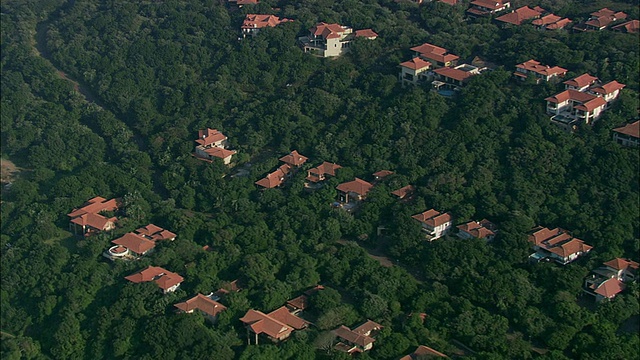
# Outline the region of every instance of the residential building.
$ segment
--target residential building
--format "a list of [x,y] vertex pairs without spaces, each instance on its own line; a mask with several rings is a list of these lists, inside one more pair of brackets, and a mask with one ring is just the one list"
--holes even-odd
[[380,181],[390,175],[394,174],[394,172],[389,170],[381,170],[374,173],[373,172],[374,180],[375,182]]
[[517,26],[522,25],[526,21],[540,18],[543,13],[547,12],[546,10],[539,7],[531,8],[527,6],[523,6],[509,13],[500,16],[495,19],[496,21],[504,26],[513,25]]
[[334,163],[329,162],[325,161],[317,167],[308,170],[308,175],[305,179],[309,182],[305,186],[309,186],[312,184],[316,184],[321,182],[325,180],[329,176],[335,176],[336,170],[342,168],[341,166]]
[[241,27],[244,38],[249,35],[254,36],[262,29],[268,27],[274,27],[282,23],[292,21],[291,19],[284,18],[280,19],[278,16],[272,15],[247,14],[245,18]]
[[228,308],[214,300],[210,297],[202,294],[197,294],[196,296],[184,302],[178,303],[174,305],[180,312],[187,313],[192,313],[196,310],[203,314],[207,319],[213,323],[217,322],[218,315],[223,311]]
[[293,151],[279,159],[281,161],[288,165],[293,169],[301,167],[308,159],[308,158],[298,153],[297,150],[293,150]]
[[473,221],[457,226],[458,231],[458,236],[463,239],[475,238],[482,239],[489,241],[493,240],[495,236],[496,232],[496,226],[487,219],[484,219],[479,222]]
[[114,245],[102,254],[111,260],[122,259],[134,259],[151,253],[156,245],[156,241],[167,240],[172,241],[176,239],[176,234],[152,224],[149,224],[144,227],[138,229],[134,232],[130,232],[117,239],[112,241]]
[[364,352],[372,349],[375,335],[383,328],[381,325],[370,320],[367,320],[367,322],[352,330],[342,324],[338,329],[333,330],[333,333],[338,337],[339,341],[334,348],[337,350],[345,352],[350,354],[360,352]]
[[87,236],[104,231],[110,231],[114,229],[117,219],[115,216],[106,217],[100,214],[106,212],[114,212],[119,208],[120,202],[118,199],[113,199],[107,200],[101,197],[94,197],[86,202],[81,208],[75,209],[67,215],[70,219],[69,229],[75,234]]
[[415,191],[415,187],[412,185],[408,185],[392,192],[390,193],[395,196],[399,199],[401,200],[406,198],[407,199],[411,197]]
[[597,11],[590,14],[591,16],[587,21],[581,24],[574,26],[574,29],[580,31],[598,31],[602,30],[606,28],[612,24],[618,21],[626,19],[628,15],[623,12],[618,12],[611,10],[607,8],[602,9]]
[[378,36],[370,29],[363,30],[358,33],[354,33],[352,28],[334,23],[330,24],[322,22],[317,24],[309,30],[309,35],[299,38],[305,52],[312,52],[323,57],[334,57],[339,56],[348,50],[351,41],[359,36],[369,39],[374,39]]
[[562,29],[573,23],[572,21],[566,18],[561,17],[553,14],[548,14],[532,21],[532,25],[539,29],[554,30]]
[[288,179],[308,160],[308,158],[300,154],[295,150],[279,159],[281,161],[285,163],[277,168],[275,171],[270,173],[264,178],[255,182],[255,184],[264,188],[267,189],[278,187],[282,185]]
[[292,314],[284,306],[266,315],[260,311],[251,309],[240,319],[246,327],[248,335],[247,338],[249,344],[251,344],[251,338],[250,333],[253,333],[254,343],[259,344],[259,335],[263,335],[273,342],[279,342],[289,337],[293,331],[306,328],[310,323]]
[[469,64],[463,64],[453,67],[444,67],[433,70],[436,80],[432,82],[433,88],[438,90],[442,87],[450,88],[455,90],[465,85],[470,78],[481,73],[484,69],[478,68]]
[[163,292],[165,294],[176,291],[184,279],[182,276],[159,267],[149,266],[149,267],[124,278],[134,283],[154,281]]
[[557,66],[551,67],[547,65],[543,65],[537,61],[532,59],[520,64],[516,65],[516,70],[514,73],[515,76],[523,81],[530,77],[536,78],[536,85],[543,81],[548,82],[565,76],[568,70]]
[[635,281],[637,278],[639,263],[626,259],[617,258],[604,263],[602,267],[592,270],[590,274],[586,277],[583,288],[585,292],[595,297],[596,302],[613,299],[618,294],[624,290],[626,286],[625,283]]
[[240,8],[241,8],[245,5],[255,5],[259,3],[259,0],[228,0],[229,4],[234,5],[235,5]]
[[447,234],[451,230],[453,217],[450,213],[441,213],[433,208],[422,213],[411,216],[416,220],[421,223],[422,229],[426,234],[427,241],[433,241]]
[[369,40],[375,40],[378,36],[378,34],[371,29],[367,29],[355,30],[355,38],[360,37],[365,38]]
[[632,20],[618,25],[616,25],[611,28],[612,30],[627,33],[636,34],[640,33],[640,21],[638,20]]
[[444,67],[455,66],[459,58],[459,56],[452,54],[448,50],[429,43],[424,43],[424,44],[411,48],[410,50],[414,51],[414,56],[422,59],[427,61],[435,68]]
[[547,98],[547,113],[553,115],[550,119],[552,123],[566,131],[570,132],[574,130],[581,124],[591,124],[596,121],[609,106],[619,96],[620,90],[626,86],[614,80],[601,86],[598,79],[587,74],[583,74],[577,78],[564,82],[566,90],[560,93]]
[[528,240],[533,246],[535,252],[530,256],[530,260],[538,262],[547,259],[552,260],[560,264],[565,265],[575,260],[579,257],[591,251],[592,247],[581,240],[573,237],[563,230],[559,228],[551,229],[541,227],[537,227],[529,236]]
[[472,17],[486,17],[509,9],[511,5],[509,1],[497,0],[475,0],[471,1],[469,10],[467,8],[467,14]]
[[177,235],[176,234],[157,226],[153,224],[149,224],[145,226],[135,230],[135,233],[147,239],[154,241],[160,241],[165,240],[174,241]]
[[614,141],[624,146],[634,147],[638,147],[639,143],[640,133],[640,120],[634,122],[618,128],[613,129],[613,137]]
[[423,345],[420,345],[414,352],[399,359],[400,360],[424,360],[434,358],[442,357],[447,358],[446,355],[431,348]]
[[195,150],[195,156],[200,159],[208,161],[212,161],[217,158],[222,160],[225,165],[229,165],[232,157],[237,151],[225,149],[228,144],[228,138],[216,129],[207,128],[199,131],[198,139],[194,141],[197,143]]
[[419,57],[415,57],[408,61],[404,62],[399,65],[400,69],[399,78],[403,85],[411,84],[414,85],[418,85],[424,83],[428,80],[428,72],[432,65],[429,61],[426,61]]
[[339,192],[339,200],[341,204],[357,203],[362,201],[366,199],[367,194],[373,186],[373,185],[359,178],[355,178],[354,180],[346,183],[339,184],[336,188]]

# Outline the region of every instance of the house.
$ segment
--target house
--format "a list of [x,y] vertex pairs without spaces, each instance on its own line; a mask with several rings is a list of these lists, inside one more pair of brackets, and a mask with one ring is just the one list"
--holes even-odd
[[374,180],[376,181],[380,181],[386,177],[390,175],[394,174],[394,172],[389,170],[381,170],[374,173],[373,172]]
[[192,313],[197,310],[204,315],[207,319],[213,323],[216,323],[219,313],[220,313],[228,308],[212,299],[211,297],[201,294],[197,294],[196,296],[184,302],[178,303],[173,305],[183,313]]
[[145,226],[135,230],[135,233],[149,240],[156,241],[160,241],[165,240],[174,241],[177,235],[176,234],[152,224],[149,224]]
[[378,36],[378,34],[371,29],[364,29],[360,30],[356,30],[355,32],[355,36],[356,38],[360,37],[365,38],[369,40],[375,40]]
[[283,164],[275,171],[266,175],[266,177],[255,182],[255,184],[264,188],[269,189],[281,186],[285,181],[288,177],[291,171],[291,167],[287,164]]
[[575,260],[579,257],[591,251],[592,247],[581,240],[573,237],[560,228],[552,229],[538,227],[529,235],[528,240],[533,246],[535,252],[530,256],[530,260],[538,262],[545,259],[552,260],[560,264],[565,265]]
[[439,352],[429,347],[422,345],[420,345],[414,352],[399,359],[400,360],[423,360],[434,358],[441,357],[448,358],[445,354]]
[[373,336],[383,328],[381,325],[370,320],[367,320],[367,322],[352,330],[342,324],[338,329],[333,330],[334,335],[338,336],[339,342],[333,347],[337,350],[349,353],[364,352],[372,349],[374,340]]
[[335,176],[336,170],[342,168],[341,166],[334,163],[324,161],[322,164],[315,168],[308,170],[308,175],[305,179],[308,181],[307,186],[311,183],[317,184],[325,180],[329,176]]
[[493,240],[495,236],[496,232],[496,226],[485,218],[479,222],[473,221],[457,226],[458,232],[458,237],[465,239],[474,238],[483,239],[489,241]]
[[125,277],[128,280],[134,283],[137,283],[153,281],[158,285],[165,295],[166,294],[175,291],[180,285],[184,279],[182,276],[159,267],[149,266],[149,267],[141,271]]
[[416,220],[421,223],[422,229],[426,234],[427,241],[433,241],[447,234],[450,230],[452,226],[452,222],[453,216],[449,213],[441,213],[433,208],[422,213],[411,216]]
[[531,8],[527,6],[523,6],[509,13],[500,16],[495,19],[498,22],[504,25],[514,25],[518,26],[523,24],[526,20],[537,19],[543,14],[547,11],[537,6],[535,8]]
[[234,5],[235,5],[240,8],[241,8],[245,5],[255,5],[259,3],[259,0],[228,0],[229,4]]
[[638,147],[639,143],[640,133],[640,120],[634,122],[618,128],[613,129],[613,140],[618,143],[624,146],[634,147]]
[[487,17],[505,10],[511,7],[510,1],[496,0],[475,0],[471,1],[469,10],[467,8],[467,14],[472,17]]
[[212,161],[216,158],[221,159],[225,165],[230,164],[232,156],[237,152],[225,148],[228,146],[228,138],[216,129],[205,128],[199,131],[198,139],[195,140],[196,144],[195,153],[196,158],[208,161]]
[[290,19],[284,18],[280,19],[278,16],[272,15],[247,14],[245,18],[241,27],[242,33],[245,38],[247,35],[254,36],[262,29],[268,27],[274,27],[282,23],[292,21],[294,21]]
[[395,196],[400,200],[411,197],[415,191],[415,187],[412,185],[408,185],[392,192],[390,193]]
[[[117,239],[116,239],[111,242],[117,246],[122,247],[128,250],[128,254],[133,257],[137,257],[146,255],[151,252],[155,246],[155,242],[137,234],[130,232]],[[124,256],[117,256],[110,259],[124,258]],[[112,246],[109,250],[111,253]],[[115,248],[119,249],[118,247]]]
[[565,76],[568,70],[557,66],[551,67],[547,65],[543,65],[537,61],[532,59],[520,64],[516,65],[516,70],[514,73],[515,76],[523,81],[530,77],[536,78],[536,85],[543,81],[548,82]]
[[611,299],[624,290],[627,282],[636,281],[639,264],[628,259],[617,258],[604,263],[602,267],[594,270],[586,277],[583,289],[587,293],[595,297],[596,302]]
[[370,29],[361,30],[359,33],[354,33],[352,28],[334,23],[330,24],[322,22],[317,24],[309,30],[309,35],[302,37],[298,39],[303,46],[304,52],[312,52],[324,57],[334,57],[339,56],[348,50],[351,41],[359,36],[369,39],[375,39],[378,35]]
[[69,229],[75,234],[80,234],[86,236],[103,231],[110,231],[115,229],[116,217],[106,217],[100,214],[103,212],[114,212],[119,208],[120,202],[118,199],[113,199],[107,200],[101,197],[94,197],[86,202],[81,208],[75,209],[67,215],[70,219]]
[[297,315],[309,307],[309,296],[311,296],[319,291],[325,289],[321,284],[307,290],[301,295],[293,299],[287,301],[286,306],[291,314]]
[[579,124],[591,124],[597,120],[601,115],[619,95],[620,90],[626,86],[614,80],[601,86],[597,78],[588,74],[584,74],[573,79],[564,82],[566,90],[560,93],[547,98],[547,113],[552,115],[551,122],[555,125],[565,130],[570,132],[576,129]]
[[357,203],[362,201],[366,199],[367,194],[373,186],[373,185],[359,178],[356,178],[352,181],[340,184],[335,188],[340,192],[339,196],[341,204]]
[[539,29],[554,30],[561,29],[566,27],[572,23],[572,21],[566,18],[562,18],[559,16],[552,14],[548,14],[532,21],[532,25]]
[[438,90],[443,86],[454,89],[464,86],[471,77],[479,74],[486,69],[479,68],[469,64],[462,64],[454,67],[444,67],[433,70],[436,80],[432,82],[433,88]]
[[414,51],[414,56],[419,57],[429,62],[435,68],[444,67],[455,66],[459,56],[452,54],[446,49],[439,47],[429,43],[425,43],[423,44],[409,49]]
[[632,20],[612,27],[611,30],[627,33],[637,34],[640,33],[640,21],[638,20]]
[[251,344],[251,337],[249,333],[254,333],[254,343],[258,344],[259,335],[263,334],[269,339],[274,342],[279,342],[289,337],[294,330],[300,330],[306,328],[310,323],[292,314],[284,306],[266,315],[260,311],[251,309],[240,319],[246,327],[248,334],[248,344]]
[[308,158],[298,153],[297,150],[293,150],[293,151],[279,159],[281,161],[288,165],[293,169],[299,168],[300,167],[308,160]]
[[454,6],[458,4],[458,1],[456,0],[439,0],[437,1],[451,6]]
[[582,24],[576,25],[573,29],[580,31],[599,31],[604,29],[613,23],[617,21],[623,20],[627,18],[627,14],[623,12],[618,12],[611,10],[607,8],[602,9],[597,11],[590,14],[591,16],[587,21]]
[[238,292],[242,290],[242,289],[238,283],[238,279],[230,282],[223,284],[223,286],[209,296],[214,300],[217,301],[219,300],[231,292]]
[[432,65],[429,61],[426,61],[419,57],[415,57],[408,61],[400,63],[399,68],[400,66],[399,80],[404,85],[408,84],[417,85],[426,82],[428,79],[428,70],[431,69]]

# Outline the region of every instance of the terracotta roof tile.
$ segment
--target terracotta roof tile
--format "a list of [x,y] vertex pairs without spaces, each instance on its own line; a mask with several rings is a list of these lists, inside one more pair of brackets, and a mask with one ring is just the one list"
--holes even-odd
[[541,63],[535,60],[531,59],[521,64],[516,65],[517,68],[520,68],[543,75],[547,76],[554,75],[564,75],[568,70],[557,66],[551,67],[547,65],[541,65]]
[[285,335],[292,332],[293,328],[257,310],[250,309],[240,320],[255,333],[258,334],[264,333],[269,336],[276,339],[287,336]]
[[638,20],[632,20],[627,22],[626,22],[612,27],[613,30],[620,31],[624,31],[628,33],[639,33],[640,31],[640,21]]
[[459,81],[464,81],[473,76],[475,74],[458,69],[446,67],[441,67],[443,68],[435,69],[434,72],[435,73],[444,77],[452,79]]
[[226,140],[227,137],[216,129],[205,128],[207,129],[199,130],[198,139],[194,141],[200,145],[204,146],[208,146],[212,144],[217,142]]
[[445,49],[428,43],[423,44],[409,49],[420,54],[422,57],[440,62],[448,62],[456,60],[460,58],[457,55],[451,54]]
[[370,337],[358,334],[352,331],[346,326],[342,325],[337,329],[333,330],[333,333],[338,337],[347,341],[358,345],[364,347],[374,342],[376,340]]
[[390,193],[402,199],[406,197],[411,195],[415,190],[415,187],[412,185],[408,185],[392,192]]
[[298,167],[304,164],[308,159],[308,158],[298,153],[297,150],[293,150],[292,152],[286,155],[279,159],[281,161],[291,166],[298,166]]
[[598,287],[594,292],[606,298],[611,299],[624,290],[626,286],[619,280],[615,278],[610,278],[601,283]]
[[620,83],[615,80],[613,80],[608,83],[604,84],[604,85],[592,88],[591,91],[604,95],[613,93],[617,90],[622,90],[625,86],[626,85]]
[[245,17],[245,18],[241,27],[243,29],[249,29],[270,27],[274,27],[282,23],[287,22],[292,20],[284,18],[279,18],[278,16],[272,15],[248,14]]
[[420,345],[413,353],[405,356],[398,360],[416,360],[424,358],[439,357],[447,357],[446,355],[435,350],[429,347],[422,345]]
[[197,309],[211,316],[217,316],[221,312],[227,309],[224,305],[221,304],[202,294],[197,294],[196,296],[184,302],[178,303],[173,306],[185,312],[189,313]]
[[505,2],[501,0],[475,0],[470,3],[473,5],[482,7],[494,10],[504,7]]
[[155,242],[147,239],[139,235],[130,232],[119,238],[112,241],[113,244],[120,245],[125,247],[131,251],[137,254],[143,254],[155,247]]
[[158,286],[162,289],[166,291],[173,286],[181,283],[185,279],[177,274],[164,269],[160,267],[149,266],[149,267],[141,271],[124,278],[132,282],[137,283],[152,281],[155,281]]
[[400,66],[414,70],[427,69],[431,67],[433,65],[429,62],[424,60],[419,57],[414,57],[414,58],[408,61],[401,63]]
[[599,79],[596,77],[592,76],[587,73],[585,73],[575,78],[568,80],[562,83],[564,84],[575,87],[580,88],[591,85],[597,81]]
[[352,192],[357,194],[361,196],[365,196],[373,186],[373,185],[359,178],[355,178],[355,180],[348,182],[340,184],[335,188],[344,193],[348,193]]
[[614,269],[617,270],[625,270],[629,268],[631,269],[638,270],[638,269],[640,265],[639,263],[628,259],[627,259],[618,258],[614,259],[604,263],[604,265]]
[[311,323],[297,316],[290,313],[288,309],[284,306],[283,306],[269,313],[268,316],[274,319],[295,329],[298,330],[305,328]]
[[532,19],[540,16],[541,12],[526,6],[523,7],[519,8],[512,12],[503,15],[496,18],[496,22],[497,21],[508,23],[516,25],[520,25],[526,20]]
[[377,38],[378,36],[377,32],[376,34],[372,29],[362,29],[360,30],[356,30],[355,32],[355,36],[358,37],[373,38]]
[[640,120],[629,124],[627,124],[622,127],[617,128],[613,129],[613,131],[630,136],[637,138],[640,138]]

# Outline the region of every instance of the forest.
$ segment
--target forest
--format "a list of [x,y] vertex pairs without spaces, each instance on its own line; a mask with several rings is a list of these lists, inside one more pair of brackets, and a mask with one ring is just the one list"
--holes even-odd
[[[0,6],[1,56],[0,156],[18,167],[10,182],[3,183],[0,205],[0,357],[6,359],[347,359],[352,357],[331,348],[331,331],[341,325],[352,327],[370,319],[384,326],[371,351],[356,355],[362,359],[398,359],[423,344],[455,358],[486,359],[634,359],[640,347],[640,290],[636,281],[611,301],[597,303],[582,290],[584,278],[604,262],[617,258],[640,259],[640,151],[614,143],[611,129],[639,119],[640,43],[637,35],[606,30],[595,32],[541,31],[529,26],[503,28],[488,19],[467,19],[468,0],[453,6],[438,2],[415,3],[386,0],[267,0],[237,8],[223,1],[6,0]],[[567,134],[550,123],[544,99],[563,88],[561,83],[519,82],[512,75],[516,64],[532,59],[568,69],[567,79],[587,72],[605,81],[615,80],[626,85],[618,99],[595,124]],[[425,86],[401,86],[398,64],[411,58],[410,48],[427,42],[441,46],[464,59],[478,56],[497,65],[495,70],[476,76],[454,97],[444,97]],[[319,283],[326,289],[311,297],[307,317],[314,325],[279,344],[247,345],[247,331],[239,320],[250,308],[270,312]],[[536,225],[564,228],[594,248],[589,254],[565,266],[549,262],[530,264],[528,234]],[[304,53],[296,40],[320,21],[372,29],[380,35],[374,42],[356,38],[347,54],[333,60]],[[453,213],[456,225],[486,217],[500,229],[493,242],[449,236],[427,243],[412,215],[433,208]],[[123,199],[116,231],[78,238],[69,229],[68,213],[95,196]],[[175,241],[160,243],[154,253],[137,261],[110,261],[101,256],[111,240],[151,222],[178,235]],[[540,6],[577,22],[604,6],[639,19],[638,0],[517,0],[516,6]],[[225,298],[226,309],[214,325],[198,314],[177,314],[173,305],[199,293],[208,294],[237,278],[244,289]],[[395,172],[373,187],[360,209],[352,214],[330,207],[337,197],[336,185],[356,177],[370,181],[380,169]],[[192,155],[199,129],[220,129],[236,151],[232,166],[196,160]],[[278,166],[278,159],[294,150],[308,157],[310,161],[281,188],[262,190],[253,183]],[[163,295],[153,283],[133,284],[123,278],[150,265],[165,267],[186,279],[175,293]],[[295,20],[262,30],[257,36],[239,40],[242,21],[249,13],[277,15]],[[327,160],[343,166],[317,191],[304,188],[306,170]],[[411,183],[417,189],[410,201],[399,201],[389,193]],[[373,254],[386,256],[392,265],[383,266]]]

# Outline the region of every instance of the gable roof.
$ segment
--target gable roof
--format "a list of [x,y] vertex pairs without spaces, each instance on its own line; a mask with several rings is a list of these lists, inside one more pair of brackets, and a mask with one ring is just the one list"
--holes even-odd
[[447,49],[442,48],[429,43],[425,43],[423,44],[409,49],[418,53],[423,57],[443,63],[458,60],[459,56],[449,53]]
[[287,305],[288,305],[296,309],[305,310],[308,306],[308,297],[304,294],[292,299],[291,299],[287,301]]
[[119,205],[119,201],[115,199],[106,200],[106,199],[98,196],[88,200],[81,208],[75,209],[67,215],[72,218],[74,218],[86,214],[91,213],[96,214],[103,211],[114,211],[118,209]]
[[510,3],[508,2],[510,1],[504,2],[501,0],[475,0],[471,2],[471,5],[474,5],[479,7],[483,7],[488,9],[495,10],[499,9],[505,6],[506,3]]
[[638,138],[640,138],[640,120],[634,122],[633,123],[627,124],[621,127],[613,129],[613,131],[633,137]]
[[435,350],[429,347],[422,345],[420,345],[413,353],[405,356],[398,360],[414,360],[421,359],[424,357],[447,357],[446,355]]
[[546,26],[546,29],[552,30],[561,29],[572,23],[572,20],[571,20],[567,18],[563,18],[559,20]]
[[626,285],[616,278],[609,278],[601,283],[595,291],[595,293],[607,298],[612,298],[625,289]]
[[336,23],[327,24],[329,23],[320,22],[310,29],[310,32],[315,36],[320,36],[326,39],[339,38],[345,32],[350,29],[348,27],[344,27]]
[[72,223],[82,226],[88,226],[97,229],[104,229],[109,222],[113,222],[117,221],[117,217],[107,218],[99,214],[91,213],[86,213],[75,218],[71,220],[71,224]]
[[293,328],[257,310],[250,309],[240,320],[255,333],[258,334],[264,333],[273,338],[278,338],[283,335],[292,332]]
[[379,35],[372,30],[373,29],[368,28],[368,29],[355,30],[355,36],[358,37],[363,37],[372,39],[373,38],[377,38],[378,36]]
[[402,199],[411,194],[415,191],[415,187],[412,185],[408,185],[392,192],[390,193]]
[[330,163],[325,160],[322,164],[315,168],[309,169],[308,172],[309,175],[305,178],[312,182],[317,182],[321,180],[318,178],[327,175],[335,176],[335,171],[343,167],[334,163]]
[[439,226],[448,222],[452,221],[452,215],[449,213],[441,213],[435,209],[431,209],[419,214],[413,215],[412,217],[420,222],[433,227]]
[[284,18],[279,18],[278,16],[272,15],[248,14],[245,17],[245,18],[241,27],[243,29],[249,29],[270,27],[274,27],[282,23],[287,22],[292,20]]
[[561,19],[561,17],[554,14],[548,14],[546,15],[541,17],[541,18],[533,20],[532,23],[534,25],[541,26],[551,24],[556,22]]
[[594,87],[590,90],[596,93],[605,95],[610,94],[618,90],[619,90],[623,89],[626,85],[620,83],[615,80],[613,80],[601,86],[595,87]]
[[149,224],[145,226],[135,230],[135,232],[153,241],[168,240],[173,240],[177,235],[170,231],[164,229],[153,224]]
[[574,107],[574,109],[580,110],[588,112],[592,111],[597,108],[605,106],[607,103],[605,99],[601,97],[594,97],[596,98],[592,99]]
[[291,166],[300,166],[304,164],[308,159],[308,158],[298,153],[297,150],[293,150],[288,154],[280,158],[279,160]]
[[394,172],[389,170],[381,170],[374,173],[373,174],[374,177],[379,178],[383,178],[390,175],[394,174]]
[[297,316],[290,313],[288,309],[284,306],[283,306],[269,313],[268,316],[274,319],[295,329],[298,330],[305,328],[311,323]]
[[212,147],[210,148],[204,149],[204,152],[210,156],[222,159],[224,159],[235,154],[237,152],[234,150],[229,150],[217,147]]
[[335,188],[341,192],[348,193],[352,192],[362,196],[366,195],[373,186],[373,185],[363,180],[356,177],[353,181],[348,182],[340,184]]
[[367,319],[367,321],[361,325],[353,329],[352,331],[360,335],[364,335],[368,336],[372,333],[371,332],[380,330],[384,327],[383,326],[371,320]]
[[527,6],[524,6],[519,8],[512,12],[500,16],[495,19],[497,21],[508,23],[516,25],[520,25],[526,20],[538,17],[541,15],[542,11],[537,9],[533,9]]
[[414,57],[414,58],[408,61],[400,63],[400,66],[414,70],[418,70],[426,68],[430,68],[432,64],[430,62],[426,61],[419,57]]
[[627,22],[626,22],[612,27],[613,30],[620,31],[624,31],[628,33],[639,33],[640,31],[640,21],[638,20],[632,20]]
[[593,247],[585,243],[581,240],[577,238],[574,238],[563,230],[559,228],[551,230],[547,228],[538,228],[535,232],[529,235],[528,241],[541,248],[547,251],[557,255],[563,258],[567,258],[571,255],[581,253],[588,253]]
[[453,79],[459,81],[464,81],[473,76],[475,74],[458,69],[446,67],[442,67],[442,68],[435,69],[434,72],[435,73],[444,77]]
[[[475,221],[471,221],[465,224],[459,225],[456,227],[461,231],[465,232],[477,238],[482,239],[496,234],[492,230],[482,224]],[[484,224],[490,223],[488,221]]]
[[199,293],[194,297],[184,302],[174,304],[175,307],[187,313],[197,309],[211,316],[217,316],[221,312],[227,309],[225,306],[204,295]]
[[227,137],[216,129],[207,128],[199,130],[198,135],[198,139],[195,140],[197,144],[204,146],[208,146],[219,141],[227,140]]
[[374,342],[376,340],[366,335],[361,335],[356,333],[352,331],[347,327],[343,325],[332,331],[338,337],[351,343],[356,344],[362,347],[364,347]]
[[[571,100],[582,103],[586,103],[597,98],[601,98],[594,95],[572,89],[569,89],[562,92],[547,98],[545,100],[552,103],[561,103],[566,101]],[[604,101],[604,99],[601,100]]]
[[590,85],[594,83],[598,80],[598,78],[590,75],[591,74],[586,73],[579,76],[569,80],[563,82],[564,85],[580,88]]
[[517,68],[525,69],[525,70],[541,74],[546,76],[555,75],[565,74],[568,70],[557,66],[551,67],[547,65],[543,65],[539,62],[535,60],[531,59],[521,64],[516,65]]
[[150,266],[149,267],[138,272],[125,277],[128,280],[134,283],[138,283],[151,281],[155,281],[158,286],[165,291],[173,286],[181,283],[185,279],[177,274],[160,267]]
[[271,173],[267,174],[266,177],[255,182],[255,184],[261,186],[265,188],[273,188],[278,186],[282,184],[286,178],[286,176],[290,171],[291,167],[287,164],[282,164],[278,169]]
[[112,241],[113,244],[119,245],[123,246],[133,252],[139,254],[143,254],[148,251],[155,247],[155,242],[147,239],[135,233],[130,232],[119,238]]
[[628,259],[619,258],[615,258],[617,259],[614,259],[604,263],[604,265],[616,270],[625,270],[629,269],[637,271],[640,265],[639,263]]

